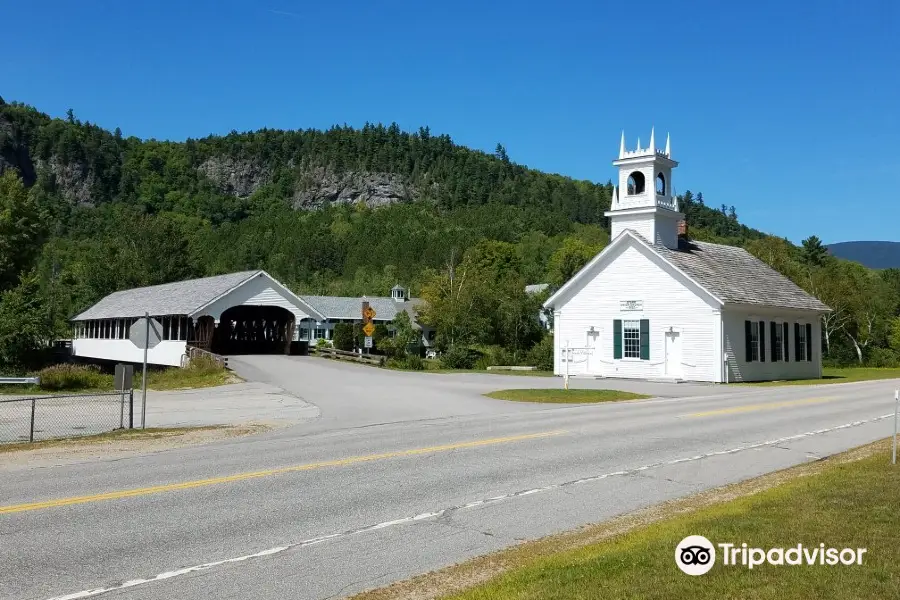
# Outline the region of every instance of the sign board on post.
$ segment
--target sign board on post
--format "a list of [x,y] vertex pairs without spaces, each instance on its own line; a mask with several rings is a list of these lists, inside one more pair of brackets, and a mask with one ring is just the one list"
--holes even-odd
[[151,349],[157,346],[162,340],[162,325],[156,320],[145,317],[137,320],[129,329],[129,340],[136,346],[141,349]]
[[376,316],[376,312],[370,305],[368,301],[363,301],[361,313],[363,324],[362,330],[365,336],[364,345],[366,349],[372,348],[372,338],[375,328],[372,322],[373,318]]
[[154,319],[150,318],[149,313],[145,313],[145,317],[139,319],[130,327],[129,334],[129,340],[144,351],[143,356],[142,393],[142,414],[141,427],[145,429],[146,413],[146,389],[147,355],[149,349],[157,346],[162,340],[162,325]]
[[116,391],[124,391],[132,389],[133,375],[133,366],[120,363],[115,365],[115,373],[114,378]]

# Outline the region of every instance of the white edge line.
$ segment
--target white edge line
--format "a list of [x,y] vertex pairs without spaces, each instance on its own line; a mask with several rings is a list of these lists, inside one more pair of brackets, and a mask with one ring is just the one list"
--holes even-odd
[[367,526],[343,532],[326,535],[268,549],[238,557],[211,562],[161,573],[151,578],[129,580],[121,584],[105,588],[97,588],[51,598],[48,600],[76,600],[163,580],[224,565],[277,554],[295,548],[302,548],[333,539],[347,537],[362,533],[408,523],[439,517],[449,512],[457,511],[579,484],[603,480],[608,478],[628,475],[655,468],[700,460],[711,457],[736,453],[854,427],[894,417],[894,412],[867,420],[861,420],[833,427],[751,444],[663,462],[657,462],[630,469],[617,471],[583,478],[558,484],[554,484],[474,501],[461,505]]

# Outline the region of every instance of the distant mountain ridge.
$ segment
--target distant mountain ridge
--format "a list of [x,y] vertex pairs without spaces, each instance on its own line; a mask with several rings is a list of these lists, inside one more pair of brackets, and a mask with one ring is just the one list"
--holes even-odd
[[860,263],[867,267],[875,269],[900,268],[900,242],[892,241],[849,241],[827,245],[829,252],[836,257]]

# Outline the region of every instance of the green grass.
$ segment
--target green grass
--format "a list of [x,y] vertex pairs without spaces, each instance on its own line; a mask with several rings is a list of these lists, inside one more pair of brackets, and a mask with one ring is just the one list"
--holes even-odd
[[[159,369],[148,369],[147,378],[148,389],[159,391],[181,389],[195,389],[218,386],[239,381],[236,375],[212,361],[196,361],[193,365],[184,369],[175,367]],[[0,385],[0,394],[27,395],[56,395],[74,393],[108,392],[113,390],[114,384],[112,375],[96,373],[91,373],[89,377],[74,377],[53,387],[27,385]],[[141,367],[136,365],[133,377],[133,387],[140,390],[142,376]]]
[[[889,445],[881,442],[876,453],[855,462],[829,461],[805,476],[792,476],[776,487],[632,530],[599,543],[593,543],[576,549],[536,556],[520,552],[522,562],[487,582],[446,598],[457,600],[556,600],[605,598],[662,600],[679,599],[699,600],[742,599],[868,600],[900,598],[900,465],[890,465]],[[674,562],[675,546],[688,535],[703,535],[714,543],[728,542],[762,548],[789,547],[803,543],[804,547],[867,548],[862,565],[844,566],[759,566],[752,569],[722,565],[721,551],[717,548],[716,564],[707,575],[691,577],[678,570]]]
[[198,431],[223,429],[229,426],[222,425],[207,426],[134,429],[119,429],[100,434],[76,437],[72,437],[31,442],[0,443],[0,453],[39,449],[53,447],[62,447],[80,444],[102,443],[111,441],[124,440],[156,439],[177,436]]
[[900,378],[900,368],[874,368],[862,367],[834,368],[824,367],[822,379],[812,379],[777,381],[755,382],[737,383],[733,385],[766,386],[801,385],[843,383]]
[[486,393],[486,396],[496,399],[523,402],[550,403],[596,403],[650,398],[650,396],[615,390],[596,389],[592,390],[576,389],[509,389]]

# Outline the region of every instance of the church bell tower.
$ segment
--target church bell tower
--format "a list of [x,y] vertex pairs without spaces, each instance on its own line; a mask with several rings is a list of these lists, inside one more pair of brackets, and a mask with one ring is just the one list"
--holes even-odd
[[644,237],[650,243],[677,249],[679,224],[684,218],[684,214],[679,211],[678,202],[672,190],[672,170],[679,164],[671,158],[670,136],[667,136],[665,150],[657,150],[655,142],[655,133],[652,129],[648,148],[641,148],[639,138],[635,151],[626,150],[625,136],[623,131],[620,145],[619,156],[612,164],[619,168],[618,185],[614,188],[610,210],[604,214],[610,218],[611,238],[614,239],[627,228]]

